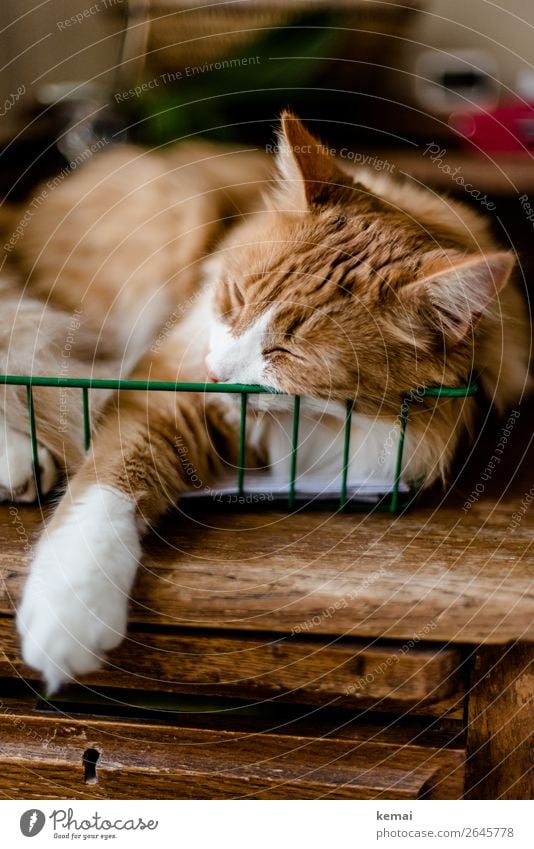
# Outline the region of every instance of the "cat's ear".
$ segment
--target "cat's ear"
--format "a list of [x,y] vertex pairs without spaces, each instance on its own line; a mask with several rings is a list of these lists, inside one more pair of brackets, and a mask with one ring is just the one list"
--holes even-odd
[[275,202],[278,207],[304,211],[341,201],[344,194],[350,191],[351,179],[338,165],[326,147],[307,130],[296,116],[287,110],[282,113],[278,144],[277,162],[280,175],[280,180],[275,193]]
[[423,312],[450,343],[454,344],[470,333],[491,302],[507,283],[515,261],[512,254],[505,252],[496,252],[490,254],[464,258],[443,260],[438,264],[442,267],[432,271],[421,279],[404,287],[401,291],[401,299],[406,307],[412,306]]

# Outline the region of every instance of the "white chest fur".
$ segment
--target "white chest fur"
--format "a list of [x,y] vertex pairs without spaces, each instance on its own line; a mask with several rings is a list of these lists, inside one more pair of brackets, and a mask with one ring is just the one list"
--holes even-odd
[[[211,306],[211,290],[209,285],[197,300],[189,316],[179,330],[191,338],[200,364],[205,357],[208,368],[214,371],[221,382],[262,384],[266,367],[261,358],[262,341],[269,321],[269,310],[239,339],[235,339],[224,324],[215,319]],[[341,403],[303,398],[301,402],[298,438],[296,491],[302,493],[331,494],[340,490],[342,478],[345,434],[345,406]],[[287,396],[251,394],[249,398],[249,412],[247,422],[247,440],[257,454],[267,458],[267,467],[259,473],[250,469],[246,475],[246,491],[286,492],[289,485],[292,451],[293,414],[293,399]],[[347,480],[349,492],[370,495],[389,490],[394,482],[400,431],[398,420],[386,420],[353,413],[351,422],[349,460]],[[237,436],[239,417],[239,399],[236,395],[220,395],[228,410],[228,415],[235,427]],[[236,474],[221,482],[221,491],[235,491]],[[409,436],[406,446],[406,456],[411,454]],[[206,375],[204,368],[199,374],[199,381]]]

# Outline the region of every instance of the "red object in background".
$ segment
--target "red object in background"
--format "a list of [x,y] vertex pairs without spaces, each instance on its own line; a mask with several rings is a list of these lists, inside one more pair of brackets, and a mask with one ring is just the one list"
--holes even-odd
[[500,106],[490,111],[457,112],[452,114],[449,120],[449,124],[462,138],[481,152],[516,152],[531,153],[534,149],[534,103],[518,103],[509,105]]

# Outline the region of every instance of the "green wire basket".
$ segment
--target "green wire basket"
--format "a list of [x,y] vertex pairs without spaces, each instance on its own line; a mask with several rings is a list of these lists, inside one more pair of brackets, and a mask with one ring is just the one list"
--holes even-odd
[[[81,392],[85,451],[89,449],[91,441],[91,429],[89,395],[91,389],[163,391],[235,394],[240,395],[240,417],[237,471],[237,496],[245,496],[245,460],[247,400],[249,395],[276,395],[285,394],[267,387],[243,384],[212,384],[146,380],[75,378],[16,375],[0,375],[0,384],[25,386],[26,390],[34,479],[39,500],[42,496],[37,448],[38,443],[33,392],[33,387],[78,388]],[[346,401],[341,472],[341,484],[339,494],[335,499],[339,510],[344,510],[349,506],[361,509],[377,509],[395,513],[409,505],[418,491],[418,486],[406,493],[401,492],[401,473],[406,431],[414,392],[399,399],[399,437],[392,488],[377,503],[359,502],[348,498],[347,483],[350,454],[350,441],[351,423],[354,401]],[[293,406],[288,495],[283,497],[290,509],[295,505],[301,396],[293,396]],[[436,386],[418,388],[416,398],[431,397],[465,398],[476,394],[478,386],[474,381],[463,387]]]

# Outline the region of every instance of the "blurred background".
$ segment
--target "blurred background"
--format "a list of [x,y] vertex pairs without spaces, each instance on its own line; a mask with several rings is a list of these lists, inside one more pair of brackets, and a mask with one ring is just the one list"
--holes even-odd
[[5,202],[21,201],[41,179],[79,167],[110,145],[128,140],[159,147],[194,135],[261,146],[270,144],[279,110],[289,105],[343,157],[448,191],[494,216],[495,227],[520,250],[531,243],[532,225],[523,197],[534,190],[534,70],[533,63],[534,3],[530,0],[507,0],[505,6],[488,0],[333,0],[232,0],[228,2],[163,0],[2,0],[0,15],[3,72],[0,79],[0,189]]

